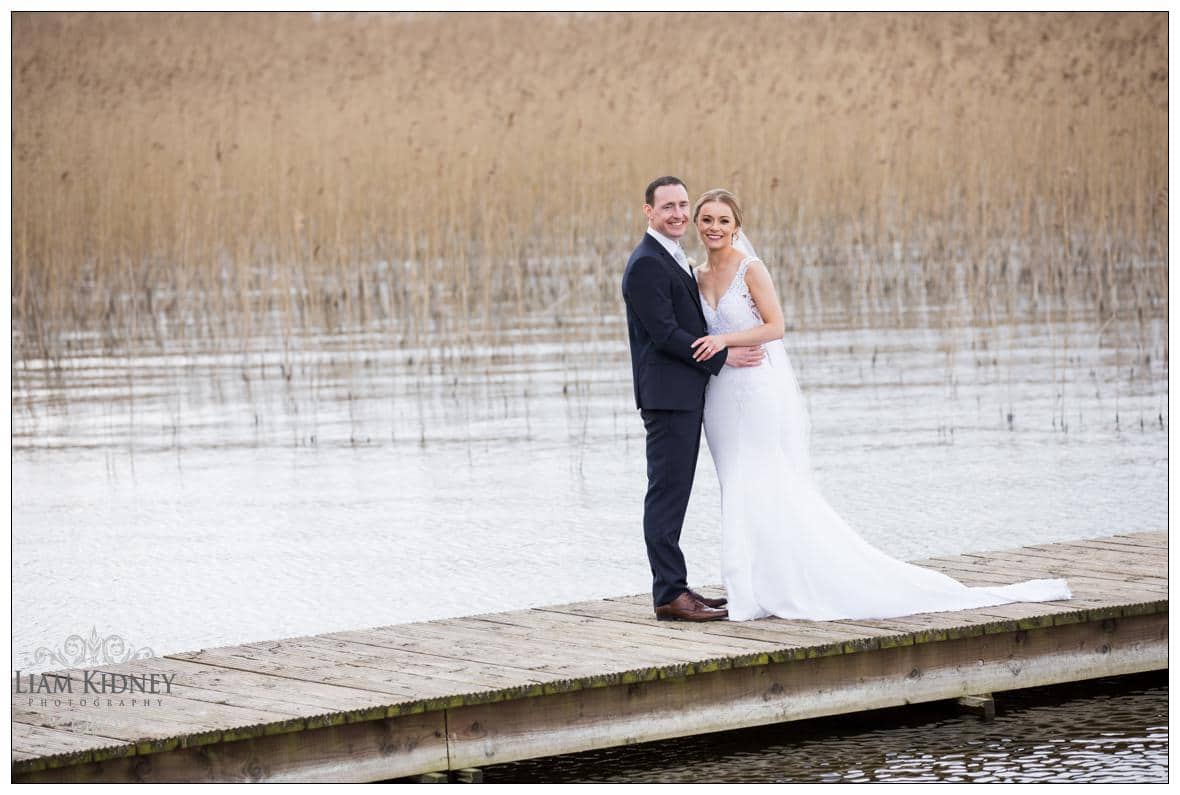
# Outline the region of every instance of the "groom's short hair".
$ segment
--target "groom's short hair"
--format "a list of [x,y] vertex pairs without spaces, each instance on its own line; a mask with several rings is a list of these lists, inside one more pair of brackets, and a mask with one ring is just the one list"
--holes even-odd
[[687,188],[682,180],[674,176],[664,176],[654,180],[647,186],[645,194],[645,203],[650,206],[654,206],[655,192],[660,186],[675,185],[684,186],[687,192]]

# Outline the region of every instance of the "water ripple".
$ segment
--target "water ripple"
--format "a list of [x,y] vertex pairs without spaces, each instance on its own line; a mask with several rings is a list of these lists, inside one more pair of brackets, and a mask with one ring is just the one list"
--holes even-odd
[[1168,782],[1168,732],[1160,720],[1168,716],[1167,671],[997,694],[997,717],[989,722],[958,714],[952,701],[777,725],[489,767],[485,769],[485,781],[505,783],[634,782],[909,782]]

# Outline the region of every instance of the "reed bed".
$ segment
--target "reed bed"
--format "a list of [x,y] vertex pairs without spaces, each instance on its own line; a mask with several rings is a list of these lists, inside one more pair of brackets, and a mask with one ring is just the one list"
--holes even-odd
[[12,311],[15,362],[57,360],[75,348],[193,347],[235,350],[266,334],[288,341],[310,334],[377,329],[394,345],[449,338],[457,349],[502,338],[526,319],[557,329],[597,318],[603,336],[622,338],[618,282],[625,257],[642,231],[642,188],[654,175],[678,173],[694,194],[718,185],[734,189],[747,206],[747,226],[774,272],[791,324],[908,322],[932,307],[958,322],[979,324],[1065,312],[1112,318],[1167,316],[1167,14],[83,14],[15,13],[12,20],[13,118]]

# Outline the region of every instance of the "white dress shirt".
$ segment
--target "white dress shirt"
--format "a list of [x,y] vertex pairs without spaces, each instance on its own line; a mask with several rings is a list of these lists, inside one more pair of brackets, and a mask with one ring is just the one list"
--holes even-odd
[[673,257],[685,272],[691,277],[693,275],[688,263],[688,258],[680,243],[665,236],[658,232],[649,225],[647,233],[654,237]]

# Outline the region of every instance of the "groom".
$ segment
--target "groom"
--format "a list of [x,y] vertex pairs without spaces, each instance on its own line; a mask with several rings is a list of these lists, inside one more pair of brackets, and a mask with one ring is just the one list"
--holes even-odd
[[764,355],[760,347],[724,349],[703,362],[694,362],[692,342],[708,334],[696,282],[679,241],[689,226],[690,206],[686,187],[679,178],[668,176],[656,179],[646,188],[644,210],[649,223],[646,235],[630,256],[623,276],[622,290],[626,305],[636,402],[645,426],[648,485],[644,507],[644,534],[653,577],[653,595],[656,617],[661,620],[709,621],[727,618],[726,599],[708,599],[688,589],[686,567],[679,540],[693,482],[698,455],[706,385],[726,365],[741,367],[758,365]]

